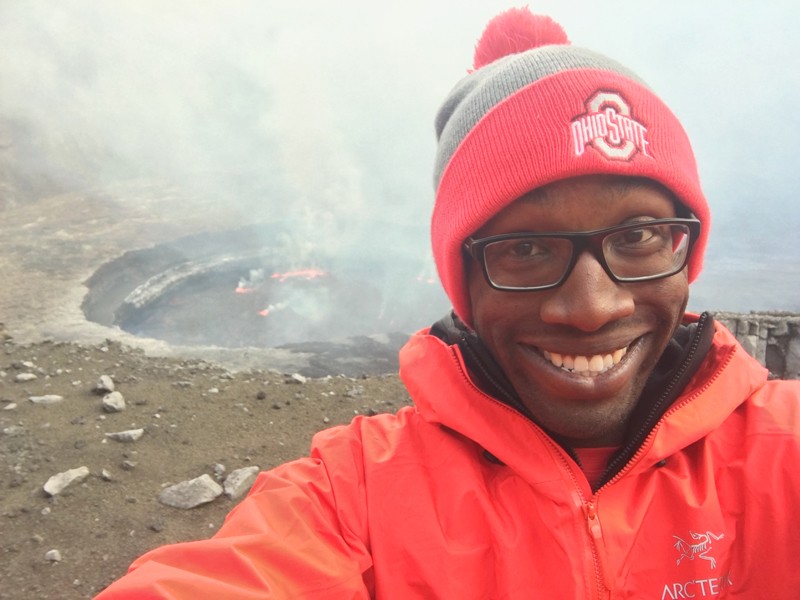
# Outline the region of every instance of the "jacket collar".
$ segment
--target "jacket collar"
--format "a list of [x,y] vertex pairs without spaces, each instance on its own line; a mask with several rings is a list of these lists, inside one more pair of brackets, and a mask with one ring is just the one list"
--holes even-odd
[[[655,415],[649,422],[640,415],[634,415],[631,436],[619,464],[603,480],[608,481],[637,454],[651,465],[699,439],[719,425],[737,406],[766,380],[766,371],[747,355],[730,332],[706,316],[707,335],[697,331],[704,318],[688,314],[685,324],[665,354],[665,365],[657,368],[643,395],[644,401],[652,404],[655,392],[664,388],[664,381],[673,381],[671,392],[659,395],[660,405],[653,411],[644,411]],[[423,418],[450,428],[474,441],[502,462],[537,479],[548,476],[548,469],[541,471],[544,461],[530,461],[532,456],[575,456],[533,422],[529,415],[485,384],[487,377],[496,380],[505,393],[514,392],[496,365],[476,375],[474,367],[468,366],[469,351],[464,352],[458,335],[442,340],[442,325],[417,333],[400,352],[400,374]],[[694,354],[688,355],[687,345],[698,344]],[[675,372],[676,358],[678,365],[684,365],[682,373]],[[539,464],[535,474],[530,471],[532,462]]]

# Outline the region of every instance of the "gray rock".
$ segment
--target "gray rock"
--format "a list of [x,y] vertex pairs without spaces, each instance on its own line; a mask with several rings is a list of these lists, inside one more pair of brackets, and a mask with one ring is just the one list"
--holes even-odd
[[29,397],[29,400],[35,404],[49,405],[58,403],[64,400],[63,396],[51,394],[50,395],[34,396]]
[[60,551],[56,549],[52,549],[46,552],[44,557],[46,561],[53,562],[61,562],[62,558]]
[[19,425],[11,425],[0,430],[0,433],[7,436],[12,437],[23,435],[26,431],[24,427]]
[[144,433],[144,429],[142,427],[137,429],[127,430],[123,431],[106,433],[105,437],[119,442],[128,443],[134,442],[141,438]]
[[790,331],[788,322],[785,320],[779,320],[771,331],[771,335],[777,337],[789,335]]
[[189,509],[212,501],[223,493],[223,488],[207,474],[204,474],[199,477],[170,486],[161,491],[159,495],[159,501],[164,504],[177,508],[184,509]]
[[28,372],[20,373],[15,376],[15,382],[26,382],[36,380],[37,376],[35,374]]
[[249,466],[232,471],[226,478],[223,485],[224,492],[229,498],[234,500],[239,498],[246,494],[252,486],[260,470],[259,466]]
[[101,375],[96,384],[94,388],[95,393],[101,395],[116,391],[115,390],[115,385],[113,381],[109,376],[105,375]]
[[299,373],[294,373],[287,379],[287,383],[303,384],[307,382],[307,378]]
[[109,413],[116,413],[125,410],[126,404],[123,395],[117,391],[113,391],[110,393],[105,395],[102,400],[102,406],[105,411]]
[[800,379],[800,338],[792,338],[789,344],[786,359],[786,370],[785,377],[788,379]]
[[90,474],[89,470],[85,465],[81,467],[62,472],[49,478],[43,487],[44,491],[52,497],[60,493],[68,486],[73,483],[82,481]]

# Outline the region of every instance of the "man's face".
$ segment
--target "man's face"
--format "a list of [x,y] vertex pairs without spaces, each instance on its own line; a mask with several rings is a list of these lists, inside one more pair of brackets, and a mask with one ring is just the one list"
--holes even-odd
[[[552,433],[562,436],[575,446],[610,446],[619,444],[632,411],[648,377],[681,320],[689,296],[686,269],[671,277],[639,283],[614,283],[590,252],[583,252],[565,283],[554,289],[526,292],[499,291],[490,287],[476,261],[469,261],[469,287],[474,327],[538,422]],[[614,226],[642,218],[674,218],[676,209],[669,194],[657,184],[604,176],[592,176],[565,180],[548,185],[514,202],[488,222],[474,237],[518,232],[586,231]],[[591,375],[580,368],[600,356],[606,370]],[[571,371],[553,363],[569,363],[569,356],[577,366]]]

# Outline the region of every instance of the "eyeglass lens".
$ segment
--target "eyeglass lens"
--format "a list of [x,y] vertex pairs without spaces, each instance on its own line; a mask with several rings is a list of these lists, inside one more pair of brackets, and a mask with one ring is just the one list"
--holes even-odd
[[[682,224],[657,224],[639,226],[605,234],[602,238],[602,255],[609,270],[620,280],[632,280],[655,277],[675,273],[683,266],[689,246],[689,228]],[[484,249],[484,258],[489,278],[497,285],[511,287],[534,287],[551,285],[559,281],[571,266],[576,243],[568,237],[552,236],[521,236],[488,243]],[[576,237],[582,241],[587,238]]]

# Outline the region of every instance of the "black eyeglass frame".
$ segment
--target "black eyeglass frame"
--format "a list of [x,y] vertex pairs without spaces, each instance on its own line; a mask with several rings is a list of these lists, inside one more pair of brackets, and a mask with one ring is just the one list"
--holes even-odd
[[[623,224],[596,230],[581,232],[546,232],[538,233],[518,232],[495,235],[477,239],[470,237],[464,243],[464,251],[480,264],[486,281],[492,288],[502,291],[538,291],[556,288],[564,283],[572,272],[579,258],[585,250],[590,251],[612,281],[619,283],[631,283],[656,280],[672,276],[681,271],[686,265],[701,231],[701,224],[699,220],[691,218],[664,218]],[[613,273],[606,260],[603,250],[603,241],[608,235],[655,225],[686,225],[689,231],[688,249],[682,263],[667,273],[637,277],[619,277]],[[519,238],[555,238],[568,239],[572,243],[573,252],[562,276],[555,282],[546,285],[521,287],[496,284],[490,277],[485,258],[485,248],[489,243]]]

